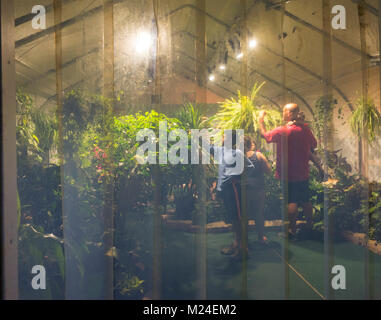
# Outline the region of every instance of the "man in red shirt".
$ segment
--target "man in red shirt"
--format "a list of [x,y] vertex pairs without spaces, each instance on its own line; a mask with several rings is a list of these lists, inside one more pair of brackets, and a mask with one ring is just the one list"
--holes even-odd
[[[300,110],[297,104],[291,103],[286,105],[283,110],[283,119],[286,124],[271,131],[267,132],[264,122],[266,112],[262,111],[259,116],[260,129],[262,135],[268,143],[276,143],[277,147],[276,178],[284,181],[288,183],[288,218],[290,223],[289,230],[291,237],[296,234],[296,221],[298,213],[298,205],[301,205],[307,221],[307,228],[312,229],[312,205],[310,201],[309,186],[309,162],[311,153],[317,146],[317,142],[308,126],[297,121]],[[288,172],[282,172],[282,168],[287,164]]]

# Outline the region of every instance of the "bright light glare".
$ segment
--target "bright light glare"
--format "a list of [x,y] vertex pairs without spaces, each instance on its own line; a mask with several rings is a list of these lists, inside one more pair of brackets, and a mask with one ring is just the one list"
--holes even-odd
[[258,44],[256,39],[251,39],[249,42],[249,47],[251,48],[255,48],[257,45]]
[[210,75],[209,78],[210,81],[214,81],[215,80],[215,76],[214,75]]
[[237,59],[241,59],[243,57],[243,53],[239,53],[236,57]]
[[225,70],[226,68],[226,66],[222,64],[222,65],[219,66],[220,71],[221,70]]
[[135,46],[136,50],[136,52],[140,54],[144,53],[148,51],[152,45],[152,38],[150,33],[144,31],[137,34]]

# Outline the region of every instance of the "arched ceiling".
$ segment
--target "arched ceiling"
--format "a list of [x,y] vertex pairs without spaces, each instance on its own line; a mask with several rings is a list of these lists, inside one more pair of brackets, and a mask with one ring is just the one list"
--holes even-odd
[[[280,1],[260,0],[246,0],[246,24],[248,37],[257,39],[257,47],[246,52],[249,89],[257,81],[266,81],[266,85],[261,93],[263,103],[280,105],[285,91],[288,99],[296,101],[306,110],[312,113],[315,100],[322,94],[323,62],[322,0],[295,0],[285,1],[283,13]],[[159,5],[159,24],[161,36],[160,58],[162,66],[161,75],[163,79],[178,76],[194,80],[197,61],[196,45],[201,39],[197,35],[197,18],[204,17],[206,25],[207,55],[207,76],[213,72],[216,80],[204,82],[207,88],[223,98],[229,97],[242,87],[240,70],[242,61],[237,58],[238,45],[243,33],[240,0],[206,0],[205,12],[197,7],[197,1],[173,0],[160,0]],[[80,87],[101,93],[103,69],[103,0],[62,0],[63,12],[62,22],[58,27],[62,30],[63,54],[63,82],[66,89]],[[115,89],[127,92],[131,103],[147,103],[148,97],[152,92],[156,51],[153,47],[146,57],[138,56],[132,41],[137,33],[143,30],[156,34],[151,0],[114,0]],[[36,2],[31,0],[15,0],[16,52],[16,65],[18,85],[33,93],[39,106],[44,107],[55,104],[56,93],[55,80],[55,62],[53,1],[43,0],[38,3],[47,8],[47,29],[35,31],[31,26],[31,9]],[[356,95],[352,86],[361,89],[361,59],[359,24],[356,0],[330,1],[346,8],[347,30],[332,30],[332,53],[333,93],[342,104],[351,109]],[[370,68],[379,68],[378,0],[366,0],[365,5],[367,22],[367,55]],[[225,58],[226,68],[222,73],[217,67]],[[281,79],[285,68],[285,82]],[[379,82],[370,84],[379,88]]]

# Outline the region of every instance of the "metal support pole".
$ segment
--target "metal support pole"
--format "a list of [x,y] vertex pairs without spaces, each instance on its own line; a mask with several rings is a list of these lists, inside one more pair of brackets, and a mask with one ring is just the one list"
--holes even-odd
[[1,220],[1,299],[13,300],[18,299],[18,236],[17,201],[17,178],[16,135],[16,98],[15,67],[15,44],[14,21],[14,4],[13,0],[1,0],[1,105],[2,137],[1,160],[2,179],[1,190],[2,201]]
[[[112,300],[114,296],[114,266],[113,262],[114,258],[114,210],[113,206],[114,200],[114,192],[113,173],[105,181],[104,208],[103,207],[105,237],[104,238],[105,257],[104,274],[104,298],[108,300]],[[103,0],[104,12],[104,63],[103,68],[104,84],[103,88],[104,96],[111,100],[114,98],[114,28],[113,5],[113,0]],[[112,120],[113,110],[113,105],[108,105],[104,121],[106,130],[104,134],[110,139],[105,143],[111,148],[112,142],[113,142],[108,131],[109,125]],[[113,172],[113,160],[109,157],[106,165],[111,172]]]
[[[332,90],[332,42],[331,19],[331,9],[330,0],[323,0],[322,4],[323,28],[324,31],[322,39],[323,45],[323,62],[323,99],[329,108],[328,113],[331,113]],[[331,270],[333,265],[334,257],[333,232],[334,228],[332,218],[329,214],[330,203],[329,190],[325,187],[324,194],[324,279],[325,295],[327,299],[334,299],[334,293],[330,282]],[[324,166],[325,174],[328,175],[328,160],[329,156],[328,152],[332,150],[333,146],[333,129],[332,120],[328,114],[323,115],[327,117],[327,121],[324,126],[323,135],[324,161]]]
[[[206,226],[207,222],[206,201],[206,194],[207,190],[205,178],[204,168],[202,164],[194,166],[193,174],[197,184],[198,200],[196,216],[196,223],[199,224],[199,232],[195,233],[196,270],[196,274],[198,281],[198,286],[197,299],[207,299],[207,293],[206,289],[207,283],[207,241]],[[203,104],[207,102],[207,84],[206,75],[207,65],[206,61],[207,53],[206,24],[206,17],[204,13],[206,9],[206,0],[196,0],[196,29],[196,36],[201,41],[196,41],[196,83],[200,88],[196,97],[198,103],[202,103]]]
[[[248,233],[247,199],[246,176],[244,171],[241,178],[241,205],[242,213],[241,220],[242,237],[241,241],[242,245],[242,284],[241,293],[242,299],[247,299],[247,258]],[[241,53],[243,54],[242,58],[241,69],[241,91],[243,95],[247,96],[249,92],[248,87],[248,81],[247,77],[248,63],[247,36],[247,25],[246,0],[240,0],[241,18],[242,21],[241,26]],[[251,134],[249,131],[244,134]]]
[[[362,102],[365,106],[368,101],[369,77],[369,67],[367,57],[367,47],[366,36],[368,24],[364,3],[362,1],[358,3],[358,12],[360,28],[361,58],[362,86]],[[361,153],[360,173],[366,182],[363,192],[364,202],[368,204],[368,212],[365,216],[364,230],[366,247],[369,239],[370,216],[369,213],[369,183],[368,178],[369,172],[368,159],[369,153],[368,134],[366,126],[361,134],[361,145],[360,143]],[[373,260],[368,249],[366,249],[364,257],[364,282],[365,286],[364,298],[368,300],[373,298],[374,296]]]
[[[283,289],[285,301],[289,299],[290,293],[289,269],[288,264],[289,257],[288,255],[289,247],[288,230],[289,226],[288,205],[288,152],[283,152],[281,162],[281,174],[280,181],[282,189],[282,210],[283,230],[285,237],[283,244],[282,251],[283,259],[282,264],[283,262],[284,291]],[[284,58],[285,54],[283,31],[284,23],[285,11],[286,13],[284,1],[281,5],[280,16],[281,53],[282,59],[282,72],[281,76],[282,82],[283,96],[281,105],[285,105],[287,103],[286,74],[286,67]],[[281,142],[282,150],[288,150],[288,141],[286,136],[282,135]]]
[[[153,253],[153,299],[158,300],[161,298],[162,281],[162,226],[161,222],[162,206],[162,202],[161,175],[160,166],[157,162],[153,167],[154,200],[154,208]],[[154,103],[160,106],[161,100],[161,75],[160,70],[161,66],[160,59],[160,28],[158,11],[159,9],[159,0],[153,0],[153,7],[156,26],[157,37],[156,38],[156,50],[155,73]]]

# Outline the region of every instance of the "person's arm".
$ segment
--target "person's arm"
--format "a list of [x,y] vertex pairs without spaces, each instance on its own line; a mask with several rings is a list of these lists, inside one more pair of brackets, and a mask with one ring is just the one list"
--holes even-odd
[[310,159],[318,170],[319,172],[320,177],[323,181],[325,175],[324,172],[323,168],[321,164],[320,158],[312,152],[310,152]]
[[265,173],[267,174],[271,174],[272,170],[271,171],[271,166],[267,159],[266,158],[261,152],[257,152],[258,159],[260,159],[263,163],[263,168]]
[[266,129],[266,127],[264,123],[264,118],[266,114],[266,112],[267,111],[263,110],[261,112],[260,110],[259,116],[259,120],[260,132],[262,136],[265,136],[267,132]]
[[260,132],[262,136],[266,141],[268,143],[277,142],[277,140],[280,136],[281,132],[281,128],[277,128],[271,131],[267,131],[266,128],[264,121],[264,118],[266,114],[266,111],[262,110],[259,114],[259,122]]

